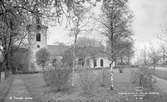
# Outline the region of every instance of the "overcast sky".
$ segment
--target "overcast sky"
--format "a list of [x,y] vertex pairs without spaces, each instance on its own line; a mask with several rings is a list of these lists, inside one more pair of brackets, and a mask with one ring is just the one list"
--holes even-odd
[[150,43],[157,47],[159,42],[157,38],[157,35],[161,33],[162,27],[163,26],[166,24],[167,24],[167,0],[130,0],[130,8],[133,10],[134,14],[133,30],[135,34],[134,37],[136,40],[136,47],[141,47],[142,45],[146,45]]
[[[150,46],[157,47],[158,47],[160,42],[157,37],[157,35],[161,33],[162,27],[163,26],[166,24],[167,24],[167,0],[129,0],[129,5],[131,10],[133,10],[134,16],[134,21],[132,25],[134,34],[135,44],[135,49],[137,49],[139,51],[138,49],[143,49],[141,48],[149,47],[150,44],[153,44]],[[66,32],[60,27],[52,28],[54,27],[48,29],[48,44],[54,44],[52,43],[58,41],[62,42],[69,43],[72,41],[72,38],[69,38],[67,32]]]
[[136,51],[136,55],[139,55],[140,51],[140,49],[147,48],[151,46],[151,47],[158,48],[160,43],[162,43],[163,42],[159,40],[157,36],[161,33],[162,33],[162,29],[166,26],[164,25],[167,24],[167,0],[129,0],[130,7],[133,11],[134,15],[133,29],[134,33],[135,45]]

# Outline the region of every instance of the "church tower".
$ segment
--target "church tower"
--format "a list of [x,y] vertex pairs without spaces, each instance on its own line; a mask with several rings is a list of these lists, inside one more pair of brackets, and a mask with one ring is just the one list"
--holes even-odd
[[47,48],[47,31],[48,27],[43,25],[42,24],[39,17],[37,16],[36,15],[35,19],[34,19],[32,24],[27,27],[29,32],[28,37],[29,47],[30,53],[30,57],[29,70],[32,71],[42,71],[42,68],[36,64],[36,52],[37,52],[42,48]]

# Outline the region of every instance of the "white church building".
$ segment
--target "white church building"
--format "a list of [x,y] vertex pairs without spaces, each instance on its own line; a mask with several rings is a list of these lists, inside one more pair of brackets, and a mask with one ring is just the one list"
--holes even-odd
[[111,61],[107,59],[109,58],[102,56],[100,57],[101,56],[94,58],[96,59],[92,59],[88,60],[90,61],[90,68],[105,68],[110,67],[110,65]]

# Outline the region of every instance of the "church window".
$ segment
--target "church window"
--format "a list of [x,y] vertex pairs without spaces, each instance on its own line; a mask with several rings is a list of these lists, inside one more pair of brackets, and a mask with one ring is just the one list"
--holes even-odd
[[98,66],[97,65],[96,59],[93,60],[94,64],[94,67]]
[[36,41],[41,41],[41,35],[42,34],[38,33],[36,35]]
[[100,66],[103,67],[103,59],[101,59],[100,62]]

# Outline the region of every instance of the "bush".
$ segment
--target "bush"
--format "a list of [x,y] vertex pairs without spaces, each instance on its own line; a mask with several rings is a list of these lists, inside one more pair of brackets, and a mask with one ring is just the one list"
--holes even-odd
[[36,68],[34,63],[31,62],[31,70],[29,71],[35,71]]
[[[154,92],[156,88],[155,87],[154,85],[155,81],[153,79],[152,74],[152,70],[147,68],[141,68],[137,71],[132,73],[132,84],[136,86],[137,87],[142,88],[140,90],[144,92]],[[146,100],[150,100],[152,97],[152,96],[148,94],[144,96],[143,99]],[[150,101],[146,101],[148,102]]]
[[143,87],[144,89],[151,90],[151,92],[154,88],[154,81],[152,77],[152,70],[147,68],[141,68],[137,71],[132,73],[132,83],[136,86]]
[[84,71],[80,73],[79,74],[79,82],[80,88],[82,92],[82,94],[86,95],[86,97],[90,97],[95,95],[97,88],[98,90],[99,85],[95,74],[88,70],[87,70],[85,71]]
[[70,85],[69,81],[71,73],[71,70],[66,68],[57,68],[54,70],[46,71],[42,74],[44,74],[43,76],[46,83],[46,84],[56,91],[62,91],[68,89],[69,89]]
[[50,58],[50,54],[46,48],[43,48],[39,50],[36,54],[36,61],[37,65],[41,66],[43,71],[44,71],[44,67],[48,64]]

